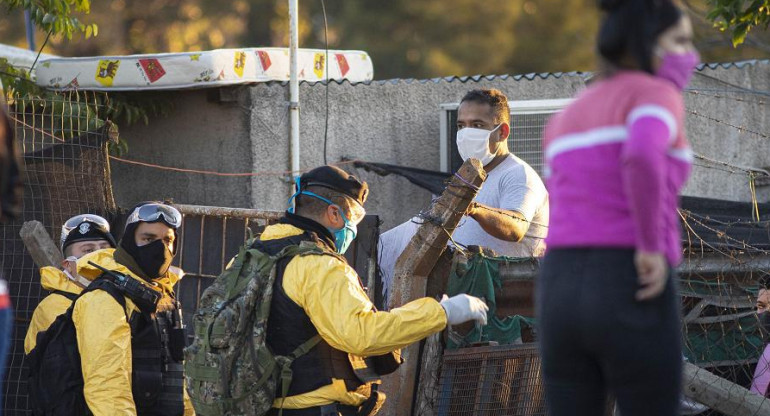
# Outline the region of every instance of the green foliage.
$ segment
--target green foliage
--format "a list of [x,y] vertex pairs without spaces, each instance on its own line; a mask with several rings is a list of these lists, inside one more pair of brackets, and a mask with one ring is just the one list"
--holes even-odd
[[743,43],[752,27],[767,28],[770,23],[770,0],[707,0],[712,9],[707,16],[721,31],[727,31],[731,32],[733,45],[736,46]]
[[[150,115],[165,115],[170,105],[168,101],[158,97],[127,93],[99,93],[76,91],[56,92],[39,87],[32,80],[28,70],[12,66],[6,59],[0,58],[0,80],[7,96],[11,98],[9,104],[16,107],[17,111],[29,112],[50,118],[50,133],[61,139],[67,140],[89,131],[95,130],[104,126],[106,121],[121,122],[128,125],[140,122],[148,124]],[[37,27],[52,35],[60,35],[69,40],[77,33],[83,33],[86,39],[99,35],[97,23],[85,24],[72,14],[78,13],[89,14],[91,10],[91,0],[0,0],[0,4],[6,6],[9,11],[19,9],[28,10],[32,19]],[[119,137],[118,141],[108,143],[111,154],[121,155],[128,151],[127,142]]]
[[78,18],[73,16],[73,13],[78,13],[89,14],[91,6],[90,0],[0,0],[0,4],[4,4],[10,11],[17,9],[29,10],[31,18],[35,25],[47,33],[51,33],[55,35],[62,35],[71,40],[74,33],[84,33],[87,39],[98,34],[98,27],[95,23],[89,24],[82,23]]
[[[101,128],[107,120],[124,125],[130,125],[141,122],[148,124],[150,116],[165,116],[172,104],[161,96],[126,92],[103,93],[82,91],[51,91],[38,86],[31,80],[28,71],[11,66],[5,59],[0,58],[0,78],[6,94],[10,99],[8,103],[18,111],[37,114],[51,119],[50,133],[60,138],[67,140],[89,131]],[[120,136],[118,141],[109,143],[110,153],[116,155],[125,154],[128,150],[127,140]]]

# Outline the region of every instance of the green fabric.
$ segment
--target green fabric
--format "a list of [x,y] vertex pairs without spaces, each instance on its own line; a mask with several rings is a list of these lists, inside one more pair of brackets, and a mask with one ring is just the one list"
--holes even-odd
[[531,328],[534,324],[534,319],[516,315],[512,316],[500,317],[496,315],[496,300],[495,293],[502,288],[499,272],[500,264],[515,262],[521,262],[529,259],[506,257],[489,257],[482,254],[475,254],[466,263],[457,260],[462,256],[456,256],[452,266],[447,291],[448,296],[464,293],[481,298],[487,303],[489,310],[487,315],[488,324],[482,327],[477,324],[469,333],[461,335],[459,340],[456,336],[451,336],[447,344],[447,349],[455,349],[463,347],[475,342],[482,342],[495,341],[501,345],[521,342],[521,333],[524,328]]

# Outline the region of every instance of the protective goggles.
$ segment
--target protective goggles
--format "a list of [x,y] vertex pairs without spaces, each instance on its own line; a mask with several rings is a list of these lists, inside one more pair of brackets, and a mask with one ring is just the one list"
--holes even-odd
[[150,204],[146,204],[136,208],[129,216],[126,221],[126,226],[138,222],[155,222],[162,219],[166,224],[177,230],[182,224],[182,215],[177,209],[169,205],[152,203]]
[[[330,205],[339,207],[344,216],[346,211],[338,204],[329,199],[316,194],[310,191],[302,190],[301,191],[300,178],[296,176],[295,181],[295,193],[289,198],[288,203],[289,205],[288,212],[294,214],[295,210],[292,204],[299,195],[306,195],[320,200]],[[366,214],[365,210],[358,201],[354,200],[353,198],[345,197],[356,202],[360,208],[357,212],[358,215],[354,219],[352,212],[348,213],[350,220],[355,220],[363,218]]]
[[69,235],[73,230],[77,229],[85,222],[94,223],[102,232],[109,233],[110,231],[110,225],[107,220],[100,216],[92,214],[80,214],[69,219],[62,225],[60,239],[60,245],[63,245]]

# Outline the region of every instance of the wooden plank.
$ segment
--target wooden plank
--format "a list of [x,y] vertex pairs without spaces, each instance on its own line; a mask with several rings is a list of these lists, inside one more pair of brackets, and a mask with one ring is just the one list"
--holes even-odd
[[693,364],[685,362],[683,369],[683,382],[684,392],[686,396],[728,416],[770,416],[770,402],[764,397],[753,393],[739,385],[731,382]]
[[[452,231],[456,228],[486,178],[486,174],[480,162],[474,159],[468,159],[451,179],[442,195],[432,203],[430,209],[422,215],[424,222],[398,259],[395,268],[389,307],[394,308],[426,295],[427,281],[429,275],[446,246]],[[418,373],[420,346],[419,343],[403,348],[402,353],[405,363],[398,371],[384,378],[383,386],[389,397],[382,411],[383,415],[392,416],[409,414],[413,407]]]
[[50,236],[41,222],[33,220],[24,223],[21,228],[20,235],[25,245],[33,260],[38,267],[43,267],[47,266],[60,267],[63,260],[63,255]]

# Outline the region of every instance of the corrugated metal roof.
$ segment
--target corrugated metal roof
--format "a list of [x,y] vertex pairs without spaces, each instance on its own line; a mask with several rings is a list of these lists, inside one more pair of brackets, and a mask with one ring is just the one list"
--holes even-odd
[[[571,71],[573,72],[559,72],[551,73],[547,72],[512,75],[508,74],[498,75],[449,76],[425,79],[405,78],[398,78],[382,80],[375,80],[358,83],[350,83],[352,85],[379,85],[398,84],[402,83],[409,84],[419,84],[449,82],[458,82],[462,83],[473,82],[501,80],[505,80],[512,79],[516,81],[554,78],[571,77],[578,77],[585,78],[590,77],[591,73],[589,72]],[[339,85],[349,83],[346,79],[341,81],[335,80],[329,81]],[[312,85],[325,83],[326,81],[306,82],[301,83],[308,83]],[[286,81],[281,84],[288,84]]]
[[696,68],[701,71],[707,68],[713,70],[720,69],[743,68],[747,66],[753,66],[758,64],[765,65],[770,65],[770,59],[754,59],[748,60],[734,62],[722,63],[705,63],[701,64]]
[[[484,80],[488,81],[512,79],[516,81],[554,78],[558,79],[564,77],[574,77],[589,78],[593,72],[570,71],[572,72],[549,72],[533,73],[513,75],[508,74],[498,75],[451,76],[426,79],[403,78],[399,78],[383,80],[376,80],[352,84],[350,85],[393,85],[402,83],[409,84],[416,83],[423,84],[428,83],[455,82],[466,83],[470,81],[477,82]],[[722,63],[702,63],[697,68],[698,72],[706,69],[714,70],[723,69],[742,68],[759,64],[764,65],[770,65],[770,59],[754,59],[741,61]],[[331,82],[339,85],[349,83],[347,80],[338,81],[333,79]],[[306,82],[312,85],[319,83],[324,85],[325,81],[319,81],[315,82]],[[281,82],[287,86],[288,82]]]
[[552,73],[548,72],[512,75],[508,74],[498,75],[484,75],[462,76],[454,76],[425,79],[400,79],[378,80],[372,81],[369,83],[379,84],[416,83],[426,83],[431,82],[435,83],[446,82],[458,82],[465,83],[470,81],[475,82],[484,81],[505,80],[512,79],[516,81],[555,78],[561,78],[565,76],[570,77],[587,77],[592,74],[589,72],[571,71],[573,72],[556,72]]

